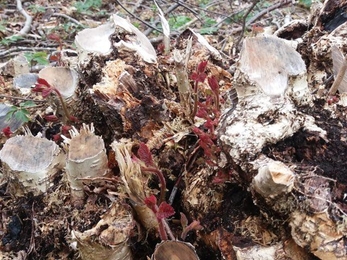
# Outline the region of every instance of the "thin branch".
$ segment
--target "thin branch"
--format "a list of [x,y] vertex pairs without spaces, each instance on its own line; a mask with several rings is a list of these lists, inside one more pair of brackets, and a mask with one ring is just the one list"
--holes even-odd
[[139,18],[132,13],[121,4],[120,1],[116,0],[115,2],[125,11],[135,19],[141,22],[147,26],[153,29],[154,30],[158,31],[158,32],[162,33],[162,31],[154,27],[150,24],[143,20]]
[[21,0],[17,0],[17,9],[26,19],[24,27],[20,30],[19,35],[23,35],[27,34],[30,30],[31,29],[32,17],[23,9]]
[[74,23],[82,27],[86,27],[84,25],[75,19],[65,14],[59,13],[53,13],[52,16],[55,17],[62,17],[69,20]]
[[143,5],[144,0],[139,0],[134,6],[131,11],[133,13],[135,13],[137,9]]
[[[165,16],[170,13],[176,9],[181,6],[190,11],[196,18],[198,20],[201,22],[201,20],[198,16],[198,13],[184,3],[180,1],[177,1],[177,2],[169,7],[164,13]],[[153,31],[153,30],[154,29],[150,28],[143,33],[147,36]],[[160,20],[159,18],[155,20],[153,24],[156,25],[160,22]]]
[[253,2],[251,6],[247,11],[243,17],[242,22],[242,24],[241,33],[235,45],[236,47],[236,49],[239,45],[244,35],[245,30],[246,26],[246,21],[247,17],[255,7],[258,3],[259,2],[261,1],[259,0],[257,0]]
[[[165,16],[180,6],[181,5],[177,3],[172,5],[164,12],[164,14]],[[151,28],[149,28],[143,33],[147,36],[154,30],[152,26]],[[160,22],[160,18],[157,18],[154,22],[154,26]]]
[[1,95],[0,93],[0,98],[12,99],[17,100],[27,101],[31,101],[39,103],[44,103],[48,101],[44,100],[37,100],[25,98],[12,96],[5,95]]
[[293,1],[291,0],[285,0],[283,1],[270,6],[267,8],[258,13],[251,18],[246,24],[246,26],[248,26],[253,23],[260,18],[266,14],[278,8],[286,5],[291,3]]
[[21,51],[56,51],[56,48],[46,47],[24,47],[19,46],[0,52],[0,58],[2,58],[11,53]]
[[247,12],[243,18],[243,20],[242,27],[235,30],[234,29],[234,33],[236,32],[240,32],[241,30],[241,34],[235,46],[238,47],[243,37],[245,29],[250,25],[263,16],[268,13],[280,7],[282,7],[292,2],[292,0],[285,0],[278,3],[272,5],[253,16],[247,23],[246,20],[246,19],[248,15],[259,1],[255,1],[251,7]]

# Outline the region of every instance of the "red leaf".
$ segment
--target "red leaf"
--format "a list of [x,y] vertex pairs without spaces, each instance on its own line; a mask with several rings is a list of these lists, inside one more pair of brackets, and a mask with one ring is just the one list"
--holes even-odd
[[47,97],[53,90],[53,88],[45,79],[39,78],[38,79],[36,84],[35,82],[35,86],[32,90],[33,92],[37,92],[42,94],[43,97]]
[[145,199],[144,201],[147,206],[152,209],[153,209],[157,202],[157,200],[155,196],[153,195],[150,196],[146,198]]
[[38,82],[34,85],[39,84],[40,84],[44,85],[49,88],[53,88],[52,87],[46,80],[42,78],[38,78],[37,81]]
[[209,116],[205,108],[204,107],[200,107],[197,112],[196,115],[197,117],[206,119]]
[[148,147],[145,143],[141,142],[139,146],[139,148],[137,154],[140,159],[141,160],[148,166],[152,166],[154,164],[153,161],[152,155]]
[[219,89],[219,85],[217,80],[215,76],[210,76],[212,77],[208,77],[208,83],[210,87],[215,94],[218,94]]
[[44,98],[48,96],[52,93],[53,90],[49,88],[45,88],[47,89],[43,89],[41,93],[42,97]]
[[58,142],[58,141],[62,140],[61,134],[57,134],[53,135],[52,139],[54,142]]
[[47,121],[52,122],[56,122],[60,119],[55,115],[44,115],[43,118]]
[[8,125],[7,127],[3,128],[2,131],[5,136],[9,138],[13,133]]
[[61,40],[60,36],[54,33],[52,33],[48,35],[48,39],[52,40],[59,43],[61,42]]
[[170,217],[171,216],[175,214],[175,212],[172,206],[165,202],[162,202],[159,207],[158,212],[156,214],[158,220],[159,220]]
[[191,79],[197,82],[204,82],[207,76],[205,73],[200,73],[198,74],[194,72],[193,74],[192,72]]
[[200,74],[204,72],[206,68],[208,61],[203,61],[199,63],[197,68],[197,72]]
[[69,130],[73,129],[72,128],[71,126],[67,125],[63,125],[61,131],[63,135],[69,135]]
[[197,81],[198,77],[198,73],[194,72],[191,74],[191,79],[195,81]]
[[72,123],[73,122],[77,123],[78,121],[77,117],[73,116],[70,115],[69,119]]
[[50,62],[59,61],[61,60],[61,54],[59,53],[55,54],[52,54],[49,58],[49,60]]

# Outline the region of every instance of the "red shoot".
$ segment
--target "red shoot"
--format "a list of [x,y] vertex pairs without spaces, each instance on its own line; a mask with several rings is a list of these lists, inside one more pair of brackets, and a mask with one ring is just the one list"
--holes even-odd
[[48,88],[52,88],[52,87],[46,80],[42,78],[38,78],[37,83],[34,85],[39,84],[41,84],[46,86]]
[[180,219],[181,225],[183,229],[187,227],[188,225],[188,220],[185,214],[181,212],[180,213],[181,218]]
[[56,122],[60,119],[56,116],[54,115],[44,115],[43,118],[47,121],[52,122]]
[[13,133],[8,125],[7,127],[6,127],[2,129],[2,132],[8,139]]
[[331,104],[338,103],[339,102],[339,98],[336,96],[332,96],[328,97],[327,101],[328,105],[333,105]]
[[62,140],[61,134],[55,134],[54,136],[53,134],[52,140],[55,142],[60,142],[58,141]]
[[61,41],[61,40],[60,36],[54,33],[52,33],[48,35],[48,39],[49,39],[58,43],[62,42]]
[[162,202],[159,206],[158,211],[156,213],[157,219],[160,220],[167,218],[175,214],[175,212],[172,206],[165,202]]
[[197,113],[196,114],[197,117],[202,118],[204,119],[209,117],[209,115],[205,108],[201,105],[198,109]]
[[197,71],[199,74],[204,73],[207,65],[208,61],[203,61],[199,63],[197,67]]
[[204,72],[201,73],[193,72],[191,76],[191,79],[195,81],[196,82],[204,82],[207,76]]
[[79,121],[77,118],[78,117],[72,116],[70,114],[69,119],[70,121],[76,123]]
[[154,165],[152,155],[148,147],[145,143],[141,142],[139,146],[138,153],[137,151],[138,156],[146,165],[147,166],[152,166]]
[[217,80],[215,76],[210,76],[212,77],[208,77],[208,83],[210,87],[215,94],[217,94],[219,90],[219,85]]
[[61,130],[62,134],[66,136],[67,135],[69,135],[69,130],[73,129],[72,128],[71,126],[67,125],[63,125]]
[[44,98],[51,94],[54,89],[45,79],[39,78],[38,79],[36,84],[35,82],[35,87],[31,90],[34,92],[42,93],[41,94],[43,98],[44,96]]
[[59,53],[55,54],[53,54],[49,57],[49,61],[52,62],[60,62],[61,60],[61,54]]
[[145,199],[144,201],[147,206],[153,210],[155,208],[157,201],[156,197],[153,195],[150,196],[146,198]]

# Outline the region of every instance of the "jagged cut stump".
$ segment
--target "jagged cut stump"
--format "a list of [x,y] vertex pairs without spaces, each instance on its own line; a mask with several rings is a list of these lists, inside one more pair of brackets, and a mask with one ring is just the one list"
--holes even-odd
[[101,216],[101,219],[96,226],[91,229],[84,231],[85,232],[72,231],[72,237],[76,244],[82,260],[87,260],[91,259],[96,260],[129,260],[133,259],[131,253],[130,247],[128,243],[132,230],[134,227],[134,223],[131,212],[131,209],[123,205],[119,201],[115,201],[105,214]]
[[53,178],[63,167],[64,156],[57,144],[39,136],[33,136],[29,133],[23,136],[19,135],[8,139],[4,145],[0,153],[0,158],[4,165],[4,176],[7,180],[9,184],[11,194],[16,197],[24,195],[31,191],[35,196],[46,192],[53,184]]

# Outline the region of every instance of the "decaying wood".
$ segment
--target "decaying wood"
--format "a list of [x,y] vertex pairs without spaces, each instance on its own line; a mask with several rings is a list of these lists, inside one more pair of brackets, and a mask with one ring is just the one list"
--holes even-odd
[[0,157],[4,168],[3,174],[9,185],[9,193],[15,197],[25,196],[30,192],[36,195],[44,193],[53,185],[53,179],[58,172],[62,169],[63,165],[64,157],[58,145],[52,141],[43,138],[39,135],[34,137],[29,130],[26,135],[18,135],[7,140],[0,153]]
[[76,72],[76,71],[67,67],[47,67],[43,69],[38,73],[38,77],[45,79],[48,83],[54,87],[60,92],[64,99],[70,100],[75,98],[75,92],[77,88],[78,84],[78,76]]
[[193,246],[191,244],[182,242],[180,241],[163,241],[163,242],[157,245],[154,253],[152,257],[152,260],[198,260],[199,258],[196,253]]
[[[30,229],[36,237],[25,237],[29,240],[41,241],[39,236],[53,243],[62,260],[67,252],[70,256],[79,254],[82,259],[132,259],[130,251],[138,258],[167,259],[272,259],[277,260],[346,259],[347,220],[345,163],[347,111],[342,102],[330,105],[325,102],[329,87],[327,79],[335,70],[334,48],[343,54],[347,48],[345,41],[346,24],[339,25],[330,32],[323,32],[323,28],[333,28],[323,17],[312,17],[309,22],[291,23],[274,35],[246,38],[233,76],[228,72],[220,55],[202,36],[189,29],[179,35],[171,53],[158,56],[146,37],[126,20],[115,15],[104,25],[80,32],[76,37],[78,60],[68,62],[79,74],[79,85],[74,93],[76,101],[72,109],[83,123],[93,122],[95,129],[86,125],[72,129],[67,152],[67,162],[61,178],[55,175],[54,186],[50,181],[38,194],[46,193],[41,197],[35,197],[35,204],[9,206],[24,219],[31,219]],[[208,130],[205,124],[206,118],[189,118],[194,101],[190,76],[202,61],[208,61],[205,74],[216,78],[220,88],[222,116],[213,118],[219,122],[216,132]],[[145,200],[151,195],[157,195],[160,188],[157,178],[140,169],[143,165],[136,156],[138,147],[142,142],[147,144],[156,164],[163,172],[168,185],[165,189],[177,191],[168,200],[177,211],[173,218],[161,220],[146,204]],[[4,176],[10,190],[14,182],[12,177],[25,171],[22,167],[6,172],[12,162],[18,163],[18,150],[12,150],[12,141],[16,138],[22,142],[23,137],[18,136],[7,140],[0,154],[5,166]],[[163,223],[174,228],[170,238],[183,236],[195,246],[176,240],[159,242],[157,228]],[[210,164],[201,143],[202,136],[192,131],[195,127],[218,145],[211,156],[215,159]],[[199,83],[199,91],[196,97],[201,109],[210,97],[211,89],[207,81]],[[346,2],[326,1],[320,15],[337,12]],[[1,216],[9,225],[4,228],[5,239],[11,234],[11,228],[17,219],[3,211]],[[44,147],[58,147],[45,139],[30,136],[30,145],[45,141]],[[204,228],[194,232],[186,229],[189,223],[199,223]],[[26,189],[20,194],[28,194],[27,185],[32,179],[20,185]],[[185,222],[176,218],[183,213],[187,216]],[[178,56],[188,49],[189,53],[186,58]],[[342,97],[343,88],[338,88],[338,97]],[[5,154],[9,149],[11,159],[7,160]],[[48,159],[53,167],[56,159]],[[297,41],[282,40],[278,36]]]
[[91,229],[84,231],[85,232],[72,231],[72,238],[78,249],[81,259],[86,260],[90,259],[101,260],[111,260],[115,259],[124,260],[129,260],[133,259],[128,241],[132,230],[134,226],[133,218],[129,209],[118,201],[115,201],[108,210],[101,218],[97,225]]
[[[342,237],[346,236],[346,226],[337,219],[345,219],[346,214],[334,200],[329,179],[317,176],[311,168],[305,168],[305,162],[298,162],[274,161],[263,154],[265,147],[270,145],[274,147],[282,140],[290,138],[298,132],[303,131],[325,142],[329,142],[327,130],[321,128],[322,124],[318,127],[313,117],[303,113],[301,108],[303,104],[312,104],[312,98],[309,93],[309,89],[314,87],[303,80],[299,80],[301,87],[293,87],[296,83],[288,78],[291,74],[284,71],[303,63],[298,53],[293,49],[281,47],[281,52],[277,52],[276,48],[267,49],[259,46],[271,39],[263,35],[262,39],[257,38],[245,40],[241,55],[239,68],[241,73],[235,77],[235,85],[239,95],[239,102],[235,110],[222,119],[221,126],[219,130],[219,139],[224,151],[228,154],[234,169],[237,173],[237,180],[248,188],[252,190],[253,200],[257,205],[270,208],[279,214],[290,218],[289,224],[293,241],[301,247],[308,248],[310,252],[321,259],[346,259],[346,249]],[[306,70],[304,65],[296,74],[306,79]],[[270,68],[264,64],[270,61],[265,58],[258,58],[266,54],[272,56]],[[331,44],[338,39],[331,36],[329,40]],[[247,48],[251,53],[243,52]],[[299,61],[290,60],[298,57]],[[304,95],[295,92],[300,90]],[[272,72],[273,67],[278,74]],[[285,58],[288,54],[292,58]],[[290,154],[283,158],[290,158]],[[248,45],[253,42],[252,48]],[[266,72],[270,70],[270,75]],[[323,42],[318,45],[322,46]],[[265,73],[268,78],[264,77]],[[318,64],[314,62],[310,64]],[[273,259],[277,259],[274,255]]]
[[68,157],[66,161],[66,171],[71,191],[71,197],[72,203],[76,206],[81,206],[85,195],[83,188],[85,179],[96,177],[105,177],[109,172],[107,161],[107,156],[105,150],[104,140],[99,136],[94,135],[94,126],[83,125],[83,128],[78,132],[76,129],[70,130],[71,139],[65,139],[65,141],[68,145]]

